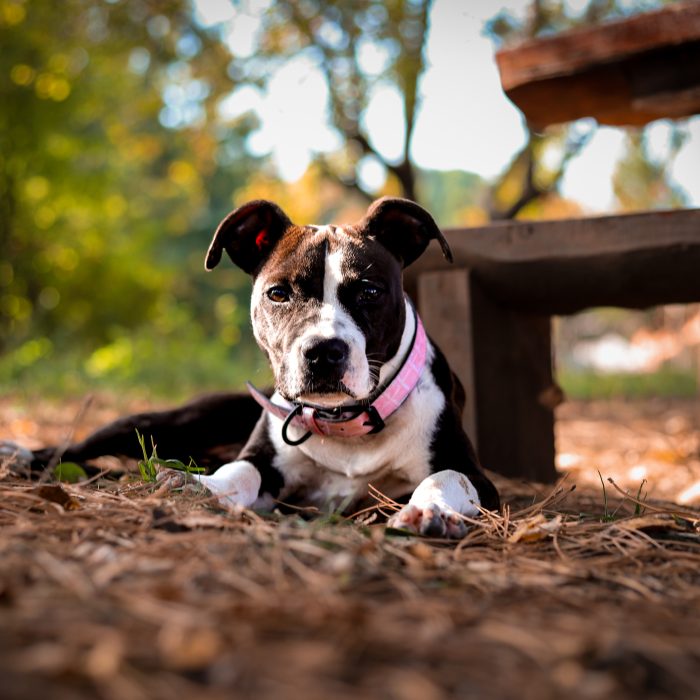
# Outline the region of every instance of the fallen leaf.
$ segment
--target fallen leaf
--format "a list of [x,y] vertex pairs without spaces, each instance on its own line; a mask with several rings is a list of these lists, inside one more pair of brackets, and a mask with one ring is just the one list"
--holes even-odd
[[547,520],[544,515],[540,514],[519,523],[515,531],[508,539],[509,543],[526,542],[535,542],[546,538],[558,532],[561,528],[562,520],[562,516],[558,515],[550,520]]
[[32,493],[47,501],[58,504],[66,510],[75,510],[80,508],[79,502],[59,485],[42,485],[32,490]]

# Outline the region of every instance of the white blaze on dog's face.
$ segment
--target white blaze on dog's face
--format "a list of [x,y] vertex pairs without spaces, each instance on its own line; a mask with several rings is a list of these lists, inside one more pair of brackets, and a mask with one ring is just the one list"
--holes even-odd
[[276,388],[287,400],[300,399],[325,405],[339,405],[367,397],[377,385],[381,366],[397,352],[404,325],[405,309],[401,287],[401,265],[386,249],[375,241],[358,235],[351,227],[290,227],[256,277],[251,302],[251,312],[256,340],[268,356],[276,379]]

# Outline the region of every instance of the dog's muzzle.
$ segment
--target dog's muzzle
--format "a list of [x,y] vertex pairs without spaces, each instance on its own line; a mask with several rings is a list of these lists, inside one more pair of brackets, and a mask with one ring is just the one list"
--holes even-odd
[[[386,421],[406,400],[416,386],[425,366],[427,354],[427,337],[422,322],[413,308],[415,323],[414,334],[409,351],[401,366],[392,378],[379,387],[364,402],[330,408],[299,401],[289,402],[276,395],[274,403],[250,383],[246,384],[252,396],[263,408],[282,420],[282,439],[291,446],[303,444],[313,434],[332,437],[354,437],[377,433],[383,429]],[[288,433],[290,425],[302,431],[302,437],[293,440]],[[333,339],[324,343],[336,343]]]
[[325,338],[313,337],[306,341],[301,351],[304,358],[305,369],[310,381],[313,391],[337,391],[347,370],[350,356],[350,348],[346,342],[338,338]]

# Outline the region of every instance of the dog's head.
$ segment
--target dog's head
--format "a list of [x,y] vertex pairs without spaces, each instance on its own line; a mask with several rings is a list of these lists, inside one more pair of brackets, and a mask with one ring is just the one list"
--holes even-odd
[[384,198],[373,203],[360,223],[344,226],[297,226],[274,203],[262,200],[249,202],[229,214],[217,228],[206,258],[206,269],[211,270],[220,262],[224,249],[235,264],[254,277],[251,311],[255,338],[270,360],[279,393],[289,400],[303,400],[333,406],[366,399],[378,385],[381,367],[397,353],[405,325],[405,305],[402,287],[402,270],[420,256],[433,238],[439,242],[446,258],[452,260],[447,242],[428,212],[409,200]]

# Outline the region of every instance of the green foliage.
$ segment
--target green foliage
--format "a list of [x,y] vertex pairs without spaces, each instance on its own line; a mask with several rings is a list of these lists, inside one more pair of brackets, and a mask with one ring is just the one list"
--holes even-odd
[[689,370],[681,370],[668,367],[664,367],[656,372],[650,373],[599,373],[589,370],[580,370],[566,369],[559,372],[557,376],[559,384],[569,398],[586,400],[593,399],[622,397],[637,398],[664,397],[697,397],[698,385],[696,374]]
[[252,341],[239,343],[234,346],[226,345],[217,337],[206,336],[199,323],[191,322],[166,333],[148,326],[115,335],[111,341],[93,348],[74,347],[67,343],[59,344],[48,339],[30,340],[0,357],[0,391],[7,393],[22,391],[26,396],[37,395],[55,397],[78,395],[99,390],[109,390],[163,397],[174,400],[181,400],[206,391],[240,389],[248,378],[263,386],[271,382],[265,358]]
[[668,179],[669,166],[682,146],[687,135],[678,127],[674,125],[671,146],[667,161],[656,161],[649,154],[647,139],[645,132],[633,131],[628,134],[626,154],[617,165],[613,183],[615,196],[623,212],[654,208],[665,209],[682,207],[687,204],[686,198],[681,190]]
[[78,464],[71,462],[62,462],[57,465],[53,471],[53,477],[58,481],[69,483],[78,483],[87,480],[87,475],[84,469]]
[[140,433],[136,429],[136,436],[143,454],[143,460],[138,461],[138,467],[143,480],[146,482],[154,482],[157,480],[158,468],[161,467],[185,472],[187,474],[197,474],[204,473],[204,469],[197,466],[192,457],[187,465],[177,459],[162,459],[158,457],[156,446],[151,436],[151,453],[149,456],[145,442],[145,436]]
[[611,512],[609,511],[607,493],[605,484],[602,476],[599,470],[596,470],[599,477],[601,483],[603,499],[604,511],[601,517],[601,522],[611,522],[615,520],[616,512],[618,511]]
[[[119,386],[143,382],[171,394],[175,386],[212,385],[215,372],[221,378],[234,346],[243,345],[239,364],[247,365],[253,340],[241,331],[247,324],[247,282],[245,276],[231,269],[205,279],[202,261],[212,230],[232,206],[232,193],[243,181],[252,160],[241,146],[251,126],[249,120],[223,127],[217,117],[217,102],[235,86],[226,71],[231,57],[217,37],[195,25],[188,0],[135,0],[113,3],[84,0],[48,1],[0,0],[0,209],[0,385],[74,390],[111,381]],[[236,159],[224,159],[222,153],[236,151]]]
[[478,174],[462,171],[450,171],[418,170],[417,175],[417,189],[420,201],[433,213],[442,226],[454,226],[463,223],[463,213],[467,208],[479,206],[486,195],[487,185]]
[[636,518],[642,515],[646,512],[646,508],[643,504],[646,500],[648,494],[643,490],[648,480],[643,479],[640,484],[635,499],[635,505],[634,514]]
[[[638,517],[644,514],[646,510],[645,503],[648,494],[644,492],[644,488],[647,482],[646,479],[642,480],[634,498],[630,497],[629,492],[626,492],[624,497],[615,510],[610,510],[605,482],[600,471],[596,470],[601,484],[603,501],[603,513],[599,518],[601,522],[607,523],[616,521],[621,510],[630,499],[634,504],[633,516]],[[613,479],[609,478],[607,480],[614,485]],[[621,517],[627,517],[626,514]]]

